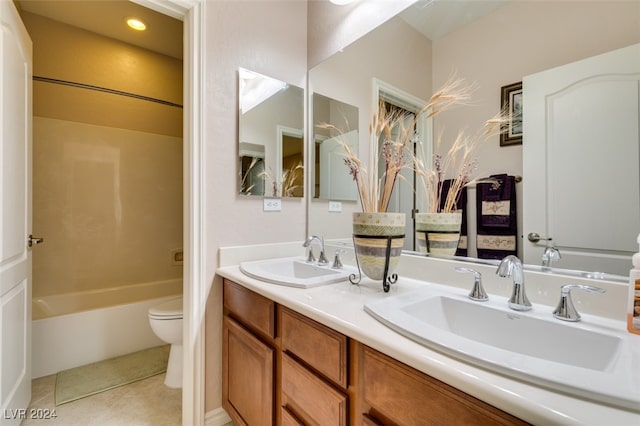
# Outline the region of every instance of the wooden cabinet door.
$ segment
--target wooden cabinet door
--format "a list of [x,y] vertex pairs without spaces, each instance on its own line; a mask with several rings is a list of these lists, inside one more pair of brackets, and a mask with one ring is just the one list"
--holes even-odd
[[304,426],[304,423],[303,423],[294,416],[287,408],[283,407],[281,407],[281,416],[280,414],[281,421],[280,426]]
[[263,343],[230,318],[225,316],[223,323],[223,406],[232,418],[236,425],[265,426],[274,424],[274,350]]
[[480,426],[499,425],[521,425],[526,423],[469,395],[374,350],[362,345],[362,382],[361,386],[363,400],[366,407],[362,424],[371,425],[381,424],[388,425],[418,426],[427,425],[476,425]]

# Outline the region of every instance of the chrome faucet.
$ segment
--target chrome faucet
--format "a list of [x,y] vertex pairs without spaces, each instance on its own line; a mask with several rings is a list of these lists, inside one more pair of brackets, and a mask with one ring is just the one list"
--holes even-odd
[[542,266],[544,270],[551,267],[553,261],[557,261],[561,259],[561,255],[559,250],[553,246],[547,246],[542,256]]
[[585,285],[565,285],[561,287],[561,295],[560,300],[556,308],[553,312],[553,316],[558,319],[565,321],[575,322],[581,320],[581,316],[574,307],[571,297],[570,289],[578,289],[593,293],[606,293],[604,289],[597,287]]
[[509,307],[514,310],[521,311],[531,310],[532,306],[526,295],[524,283],[524,277],[522,263],[516,256],[510,255],[502,259],[496,272],[500,277],[513,277],[513,291],[508,303]]
[[307,262],[315,262],[315,258],[313,254],[312,248],[312,244],[315,240],[319,244],[320,250],[319,257],[317,263],[321,265],[324,265],[329,263],[328,259],[327,259],[325,254],[323,241],[320,237],[316,236],[309,236],[303,244],[303,247],[309,247],[309,252],[307,258]]

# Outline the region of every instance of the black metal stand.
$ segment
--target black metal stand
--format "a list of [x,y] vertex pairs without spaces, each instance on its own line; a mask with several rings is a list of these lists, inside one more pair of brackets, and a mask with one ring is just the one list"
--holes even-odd
[[[424,235],[425,245],[426,251],[426,255],[430,255],[428,254],[431,253],[431,248],[430,243],[429,234],[433,233],[442,234],[460,234],[460,231],[436,231],[438,232],[423,230],[416,230],[416,235],[419,233]],[[416,241],[417,243],[417,238]]]
[[[423,234],[424,234],[425,246],[427,256],[430,251],[430,247],[429,238],[428,233],[429,235],[429,231],[423,230],[416,230],[416,236],[418,233]],[[416,246],[417,244],[417,237],[416,239]]]
[[389,275],[389,269],[392,240],[395,239],[404,238],[406,235],[383,236],[359,235],[354,234],[353,237],[354,249],[358,271],[358,276],[356,280],[356,273],[349,275],[349,281],[353,284],[359,284],[362,278],[362,274],[358,257],[358,250],[356,246],[355,238],[372,239],[384,239],[387,241],[385,255],[385,263],[382,282],[384,291],[387,292],[390,290],[390,285],[396,283],[398,278],[396,273]]

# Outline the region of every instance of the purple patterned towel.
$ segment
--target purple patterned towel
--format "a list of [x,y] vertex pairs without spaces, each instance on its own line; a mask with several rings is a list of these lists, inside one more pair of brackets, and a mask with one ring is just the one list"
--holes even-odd
[[517,241],[516,196],[515,177],[504,174],[490,176],[487,180],[491,179],[495,182],[479,183],[476,188],[477,206],[477,249],[479,258],[488,259],[500,259],[507,255],[517,253]]

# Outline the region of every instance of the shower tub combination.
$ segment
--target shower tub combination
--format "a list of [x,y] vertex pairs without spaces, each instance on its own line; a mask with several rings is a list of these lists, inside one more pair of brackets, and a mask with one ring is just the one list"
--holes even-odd
[[182,279],[174,279],[98,290],[86,291],[47,296],[32,299],[32,379],[56,373],[63,370],[164,344],[151,330],[148,318],[148,308],[175,297],[182,295]]

